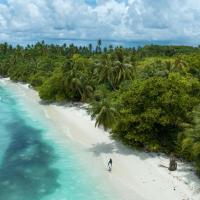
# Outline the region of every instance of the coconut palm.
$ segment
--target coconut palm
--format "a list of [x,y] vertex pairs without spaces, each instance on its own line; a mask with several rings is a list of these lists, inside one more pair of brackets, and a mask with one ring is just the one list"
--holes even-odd
[[114,87],[112,77],[112,72],[113,62],[110,54],[103,54],[100,61],[96,63],[96,69],[95,73],[98,78],[98,82],[101,83],[105,82],[109,83],[112,87],[114,90]]
[[98,127],[102,125],[104,128],[105,129],[111,128],[114,124],[117,118],[118,113],[114,107],[110,106],[106,100],[102,100],[104,101],[98,102],[93,103],[93,105],[89,110],[90,114],[91,112],[91,117],[96,120],[95,126],[99,126]]
[[94,90],[92,86],[83,84],[81,95],[81,100],[84,101],[89,97],[91,97],[93,93]]
[[131,63],[131,58],[127,56],[125,56],[125,54],[121,48],[120,48],[116,50],[115,55],[115,61],[114,61],[112,70],[113,82],[116,87],[124,80],[129,80],[133,78],[133,74],[134,68],[132,64]]
[[166,61],[164,64],[166,69],[166,74],[169,75],[169,73],[174,72],[186,73],[187,65],[187,64],[181,56],[178,56],[175,60],[174,62],[170,61]]
[[132,79],[133,75],[132,70],[132,65],[127,62],[127,64],[125,61],[121,62],[117,60],[117,61],[114,62],[114,67],[112,69],[112,78],[113,82],[116,87],[124,80],[129,79],[127,80]]
[[[75,56],[72,60],[67,63],[67,66],[64,66],[63,71],[64,69],[65,79],[66,92],[70,91],[70,92],[76,99],[84,101],[93,94],[93,88],[94,87],[90,86],[86,73],[84,73],[85,64],[82,62],[81,61],[78,56]],[[68,71],[67,69],[68,67]]]
[[106,82],[110,84],[113,90],[115,90],[120,84],[123,80],[129,80],[133,78],[133,71],[135,70],[132,64],[131,65],[131,60],[128,56],[124,56],[124,53],[119,49],[113,54],[103,54],[101,58],[100,62],[98,62],[96,66],[97,68],[97,75],[99,78],[99,82]]
[[102,42],[100,38],[99,40],[97,40],[96,52],[99,53],[101,53],[101,48]]
[[174,64],[170,61],[166,61],[165,64],[166,68],[168,72],[168,73],[172,72],[174,68]]
[[174,62],[174,70],[179,72],[183,71],[181,72],[186,72],[187,66],[188,66],[186,61],[184,60],[182,56],[177,56],[177,57]]

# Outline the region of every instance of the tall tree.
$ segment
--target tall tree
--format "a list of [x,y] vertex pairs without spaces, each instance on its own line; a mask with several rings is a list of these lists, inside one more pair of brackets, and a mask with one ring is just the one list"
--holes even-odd
[[91,112],[91,117],[96,120],[95,126],[101,126],[101,125],[106,129],[110,129],[115,123],[117,119],[118,114],[115,108],[110,105],[107,100],[103,99],[105,100],[103,100],[99,102],[95,102],[95,103],[89,110],[90,114]]

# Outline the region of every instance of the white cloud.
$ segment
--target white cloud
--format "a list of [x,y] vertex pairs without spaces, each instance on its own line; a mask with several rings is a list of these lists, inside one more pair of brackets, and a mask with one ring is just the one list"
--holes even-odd
[[52,38],[56,39],[63,38],[71,38],[94,39],[100,38],[104,39],[149,40],[156,39],[154,40],[185,39],[192,39],[196,40],[200,39],[200,1],[198,0],[140,0],[97,0],[96,5],[87,3],[83,0],[8,0],[2,4],[0,0],[0,42],[7,40],[11,42],[27,40],[32,41]]

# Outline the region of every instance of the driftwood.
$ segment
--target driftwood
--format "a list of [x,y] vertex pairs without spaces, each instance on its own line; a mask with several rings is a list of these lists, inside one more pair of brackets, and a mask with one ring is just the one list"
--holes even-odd
[[177,162],[175,157],[174,154],[172,154],[170,155],[170,159],[169,168],[167,168],[171,171],[176,171],[177,169]]

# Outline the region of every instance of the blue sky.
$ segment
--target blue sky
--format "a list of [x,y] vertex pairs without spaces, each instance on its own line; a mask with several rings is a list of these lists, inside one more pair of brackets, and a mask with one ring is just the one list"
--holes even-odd
[[46,40],[57,40],[73,38],[82,39],[98,39],[98,38],[114,40],[181,40],[179,41],[190,40],[196,41],[200,40],[200,0],[0,0],[0,42],[8,41],[9,42],[16,42]]
[[96,5],[96,0],[85,0],[85,2],[91,5]]

